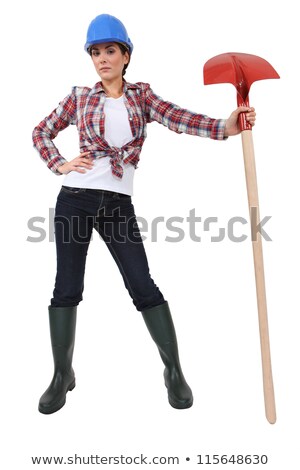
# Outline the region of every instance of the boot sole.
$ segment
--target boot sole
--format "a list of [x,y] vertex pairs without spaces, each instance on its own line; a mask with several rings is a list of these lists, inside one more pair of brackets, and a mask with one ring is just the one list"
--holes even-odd
[[[65,395],[63,402],[62,402],[58,404],[54,407],[50,408],[46,408],[46,409],[41,406],[38,407],[39,412],[43,414],[52,414],[56,412],[62,408],[65,405],[66,401],[66,397]],[[71,391],[75,388],[76,384],[75,379],[74,380],[69,386],[66,393],[69,391]]]
[[190,401],[185,403],[182,403],[175,400],[172,400],[168,395],[168,399],[169,403],[173,408],[178,409],[186,409],[190,408],[193,404],[193,400]]
[[167,388],[168,394],[168,399],[169,403],[173,408],[178,409],[186,409],[190,408],[193,404],[193,397],[188,401],[182,401],[174,399],[173,399],[169,393],[169,389],[166,380],[165,381],[165,387]]

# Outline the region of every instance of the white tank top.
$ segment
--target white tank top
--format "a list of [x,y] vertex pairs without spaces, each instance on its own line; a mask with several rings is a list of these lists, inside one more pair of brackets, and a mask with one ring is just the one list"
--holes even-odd
[[[117,178],[112,174],[110,162],[110,157],[103,157],[94,160],[93,168],[82,174],[73,170],[64,177],[63,185],[83,188],[98,189],[102,189],[121,193],[131,195],[133,194],[133,181],[135,169],[131,163],[125,164],[121,163],[124,171],[122,179]],[[110,146],[114,146],[119,148],[131,141],[133,137],[129,122],[127,110],[124,103],[124,96],[117,98],[113,98],[107,97],[104,104],[105,124],[105,133],[104,137]]]

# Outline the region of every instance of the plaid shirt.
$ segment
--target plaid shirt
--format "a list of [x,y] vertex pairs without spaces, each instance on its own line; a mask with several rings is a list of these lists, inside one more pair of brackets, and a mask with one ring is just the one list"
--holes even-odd
[[61,175],[57,168],[67,162],[60,154],[53,141],[59,132],[71,124],[76,124],[79,133],[80,143],[80,152],[90,151],[93,158],[109,157],[113,174],[122,179],[123,169],[119,162],[130,163],[137,167],[141,151],[146,135],[146,124],[155,121],[178,133],[185,133],[220,140],[224,140],[225,119],[216,120],[204,115],[191,112],[172,103],[163,100],[152,91],[149,84],[140,82],[132,84],[123,80],[124,102],[127,109],[133,138],[130,142],[119,148],[109,146],[104,137],[105,130],[104,121],[105,116],[103,111],[106,94],[100,81],[91,89],[87,87],[73,87],[71,92],[50,115],[40,122],[33,132],[33,142],[42,159],[46,162],[48,167],[56,174]]

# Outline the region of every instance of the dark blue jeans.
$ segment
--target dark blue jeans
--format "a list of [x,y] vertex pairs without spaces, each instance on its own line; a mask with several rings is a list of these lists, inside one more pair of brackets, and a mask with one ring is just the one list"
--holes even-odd
[[[57,256],[57,271],[51,307],[76,306],[82,299],[86,258],[93,229],[97,231],[105,243],[117,264],[127,289],[137,310],[142,310],[156,306],[165,302],[163,295],[150,276],[147,259],[130,196],[110,191],[67,187],[63,185],[57,199],[54,222]],[[100,269],[106,269],[102,265]]]

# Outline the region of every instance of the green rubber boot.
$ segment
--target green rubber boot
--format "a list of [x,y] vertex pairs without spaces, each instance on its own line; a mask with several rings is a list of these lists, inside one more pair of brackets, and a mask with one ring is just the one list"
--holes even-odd
[[50,332],[53,356],[54,360],[54,376],[48,388],[39,400],[39,411],[44,414],[50,414],[55,412],[62,408],[66,401],[66,396],[67,392],[73,390],[75,386],[75,375],[72,366],[72,360],[74,347],[75,337],[76,321],[77,307],[53,307],[49,306],[49,312]]
[[165,384],[168,390],[168,399],[171,406],[177,409],[183,409],[191,407],[193,403],[193,397],[192,392],[185,379],[180,366],[177,341],[174,326],[168,304],[166,301],[165,303],[152,308],[147,309],[141,312],[148,329],[152,337],[158,348],[161,357],[165,366],[164,375]]

